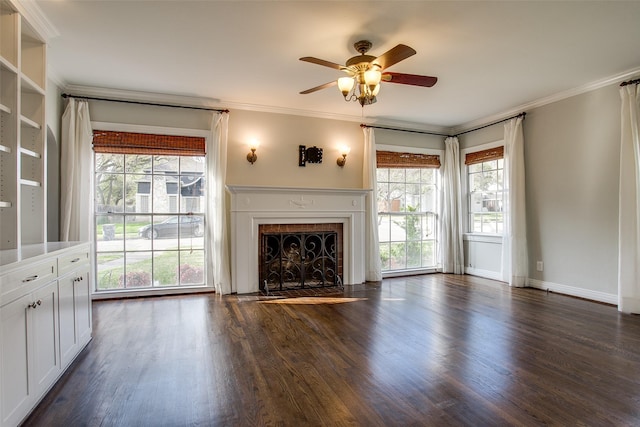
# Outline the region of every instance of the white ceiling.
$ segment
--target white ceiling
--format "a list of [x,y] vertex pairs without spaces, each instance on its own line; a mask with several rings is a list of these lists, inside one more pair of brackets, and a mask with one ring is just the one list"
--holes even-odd
[[[514,1],[510,2],[460,1],[194,1],[34,0],[59,35],[51,38],[48,56],[52,74],[63,84],[208,98],[213,105],[231,108],[246,108],[306,115],[333,116],[382,123],[408,123],[438,127],[455,127],[514,110],[529,103],[598,82],[640,74],[640,1],[567,1]],[[362,108],[356,103],[345,103],[336,87],[303,96],[298,92],[338,78],[340,71],[297,60],[303,56],[312,56],[342,64],[356,53],[351,45],[359,39],[370,39],[374,45],[369,54],[377,56],[401,42],[414,48],[418,53],[392,67],[388,71],[438,76],[439,81],[432,89],[384,83],[376,104]]]

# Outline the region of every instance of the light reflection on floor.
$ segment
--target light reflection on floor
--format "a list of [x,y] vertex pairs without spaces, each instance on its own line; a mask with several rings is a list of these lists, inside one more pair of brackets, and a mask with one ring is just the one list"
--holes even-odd
[[283,298],[267,300],[260,300],[259,303],[270,304],[277,304],[300,305],[308,305],[331,304],[338,304],[354,302],[367,300],[367,298],[336,297],[297,297],[295,298]]

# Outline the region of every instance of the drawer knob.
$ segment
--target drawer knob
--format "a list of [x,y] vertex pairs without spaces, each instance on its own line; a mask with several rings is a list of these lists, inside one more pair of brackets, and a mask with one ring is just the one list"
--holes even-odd
[[37,300],[37,301],[32,303],[27,306],[28,308],[32,308],[34,309],[41,305],[42,303],[42,301],[41,300]]
[[80,258],[76,258],[72,260],[69,262],[74,263],[80,261]]
[[34,280],[35,280],[39,277],[38,275],[35,275],[27,277],[21,281],[24,283],[30,282]]

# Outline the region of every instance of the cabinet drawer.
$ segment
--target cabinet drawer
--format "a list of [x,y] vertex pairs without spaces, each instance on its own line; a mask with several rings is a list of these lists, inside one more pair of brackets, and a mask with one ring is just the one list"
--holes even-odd
[[14,271],[5,275],[0,276],[0,305],[3,305],[17,298],[38,288],[39,286],[56,279],[57,275],[57,264],[55,259],[49,260],[27,266]]
[[58,275],[62,276],[68,272],[74,270],[80,266],[89,264],[90,258],[90,254],[89,249],[85,248],[82,250],[74,251],[70,253],[62,255],[58,257]]

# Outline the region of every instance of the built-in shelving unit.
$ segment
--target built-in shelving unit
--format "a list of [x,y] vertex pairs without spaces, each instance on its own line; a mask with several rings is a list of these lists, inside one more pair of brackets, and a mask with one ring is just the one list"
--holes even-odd
[[17,249],[27,244],[46,243],[46,118],[45,114],[46,78],[46,44],[10,0],[0,0],[0,224],[0,249]]
[[43,32],[42,21],[21,2],[14,0],[0,0],[0,319],[0,427],[14,427],[19,425],[91,339],[91,257],[89,244],[74,242],[47,242],[47,208],[46,91],[46,42],[21,13],[29,14]]

